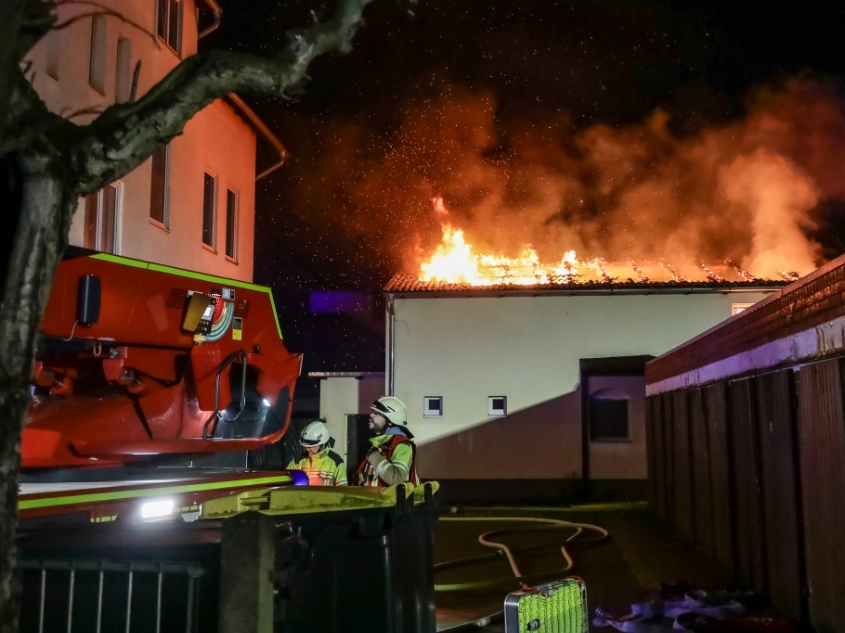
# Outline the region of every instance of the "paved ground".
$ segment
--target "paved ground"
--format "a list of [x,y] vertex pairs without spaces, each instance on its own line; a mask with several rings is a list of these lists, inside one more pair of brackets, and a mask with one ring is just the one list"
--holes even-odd
[[[442,517],[542,517],[601,526],[609,532],[609,538],[596,543],[573,544],[568,550],[575,564],[570,572],[557,576],[576,575],[585,580],[591,616],[599,606],[617,616],[629,613],[631,603],[645,601],[656,597],[660,582],[669,583],[685,581],[708,591],[724,588],[731,580],[728,573],[702,554],[671,538],[643,504],[617,504],[613,505],[560,508],[459,508],[456,513],[445,507]],[[519,588],[512,580],[512,571],[503,556],[490,561],[482,561],[437,572],[436,584],[455,584],[502,577],[504,581],[500,587],[472,592],[437,592],[438,631],[442,631],[464,622],[474,621],[501,611],[505,594]],[[435,536],[435,558],[437,563],[492,552],[476,542],[479,533],[518,525],[498,520],[494,522],[439,522]],[[561,529],[502,536],[500,540],[515,548],[531,544],[549,544],[540,550],[515,555],[523,575],[557,571],[566,565],[557,545],[573,532]],[[504,631],[504,624],[498,622],[476,630],[492,633]],[[585,541],[593,535],[584,533]]]

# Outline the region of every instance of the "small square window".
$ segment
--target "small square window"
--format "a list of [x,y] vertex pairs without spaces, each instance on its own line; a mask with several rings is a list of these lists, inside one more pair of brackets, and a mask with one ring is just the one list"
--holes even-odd
[[424,399],[424,410],[423,417],[428,418],[439,417],[443,417],[443,400],[442,396],[426,396]]
[[492,417],[503,417],[507,415],[507,396],[488,396],[488,415]]

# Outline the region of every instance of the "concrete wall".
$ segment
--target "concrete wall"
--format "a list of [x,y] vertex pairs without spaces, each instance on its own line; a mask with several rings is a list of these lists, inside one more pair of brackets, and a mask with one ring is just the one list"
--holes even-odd
[[[396,297],[395,302],[395,394],[408,405],[409,425],[418,439],[420,476],[436,479],[551,479],[581,476],[581,428],[580,359],[622,356],[659,355],[732,315],[732,304],[763,300],[765,293],[716,293],[690,295],[549,296],[521,297]],[[595,449],[597,476],[618,478],[645,478],[644,430],[638,423],[629,444]],[[508,396],[508,417],[495,419],[487,416],[487,396]],[[423,418],[423,396],[444,396],[443,418]],[[631,403],[641,421],[643,392]]]
[[[165,228],[150,219],[151,161],[147,161],[119,181],[116,253],[135,258],[252,282],[253,272],[254,213],[256,137],[252,130],[228,104],[217,100],[193,118],[171,145],[170,202],[170,227]],[[118,38],[131,39],[131,70],[141,61],[137,95],[142,96],[180,62],[180,56],[159,38],[146,34],[113,16],[107,16],[106,21],[105,83],[103,93],[89,85],[92,19],[85,18],[60,31],[51,33],[34,48],[29,57],[34,75],[33,85],[50,110],[66,116],[87,108],[103,109],[115,103]],[[203,174],[205,170],[218,178],[216,251],[204,246],[202,240]],[[156,31],[156,0],[104,0],[103,5],[120,13],[151,33]],[[225,256],[226,188],[236,191],[239,196],[238,244],[236,262]],[[196,6],[194,0],[184,0],[182,58],[195,54],[197,47]],[[70,231],[70,244],[83,245],[84,204],[80,203]],[[57,11],[61,22],[78,13],[91,11],[87,6],[60,5]],[[56,46],[59,53],[58,78],[47,74],[48,56]],[[72,119],[79,124],[89,123],[97,114],[85,114]]]
[[328,428],[336,443],[334,450],[347,460],[347,423],[346,416],[350,414],[368,414],[370,410],[370,405],[379,397],[384,395],[384,374],[372,374],[359,377],[331,377],[320,381],[320,417],[325,419]]

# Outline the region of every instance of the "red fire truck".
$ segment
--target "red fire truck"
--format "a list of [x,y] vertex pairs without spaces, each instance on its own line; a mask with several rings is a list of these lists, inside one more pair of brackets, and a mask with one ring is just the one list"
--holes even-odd
[[289,425],[295,383],[301,368],[301,356],[285,349],[270,288],[101,253],[71,250],[59,265],[42,323],[34,371],[34,386],[22,443],[22,485],[19,506],[21,519],[87,513],[92,521],[109,521],[121,516],[154,519],[194,513],[202,499],[256,487],[293,484],[298,473],[254,471],[261,463],[261,449],[281,439]]

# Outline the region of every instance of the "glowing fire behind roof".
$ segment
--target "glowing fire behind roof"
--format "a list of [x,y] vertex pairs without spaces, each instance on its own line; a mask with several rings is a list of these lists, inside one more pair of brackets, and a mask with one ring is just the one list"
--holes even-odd
[[[722,282],[759,281],[763,280],[734,262],[669,262],[662,259],[654,261],[606,261],[602,258],[581,256],[574,250],[565,251],[555,262],[541,262],[537,252],[527,244],[523,246],[520,254],[514,257],[481,253],[468,243],[462,230],[453,226],[448,219],[448,212],[441,197],[436,197],[431,201],[442,225],[442,240],[431,255],[420,264],[419,281],[440,282],[475,286],[567,284],[591,282],[609,283]],[[792,282],[800,276],[796,271],[778,270],[779,280]]]

